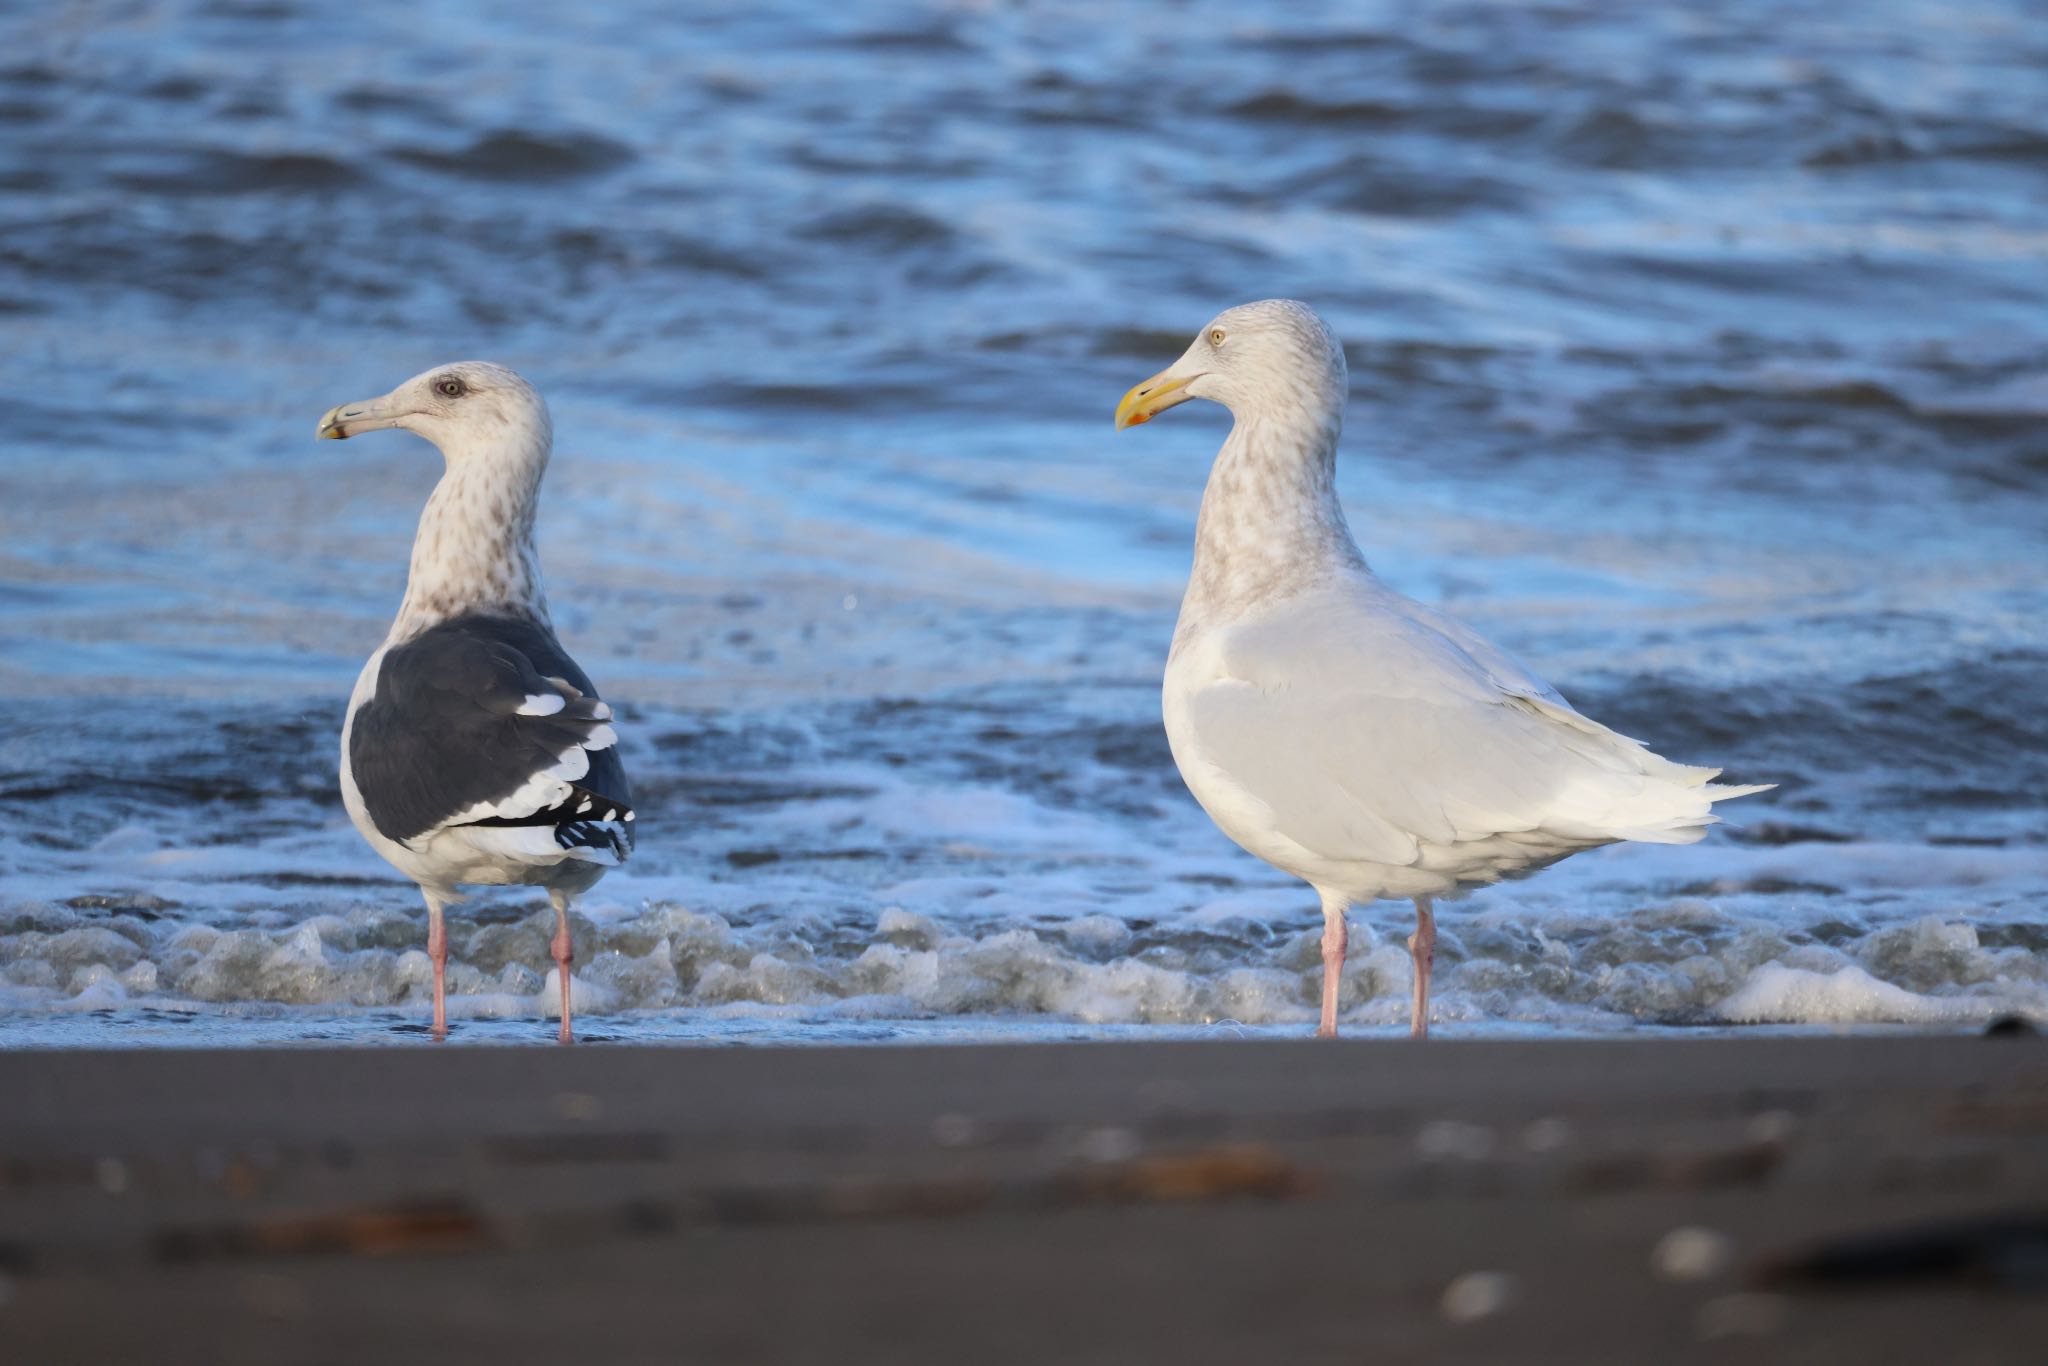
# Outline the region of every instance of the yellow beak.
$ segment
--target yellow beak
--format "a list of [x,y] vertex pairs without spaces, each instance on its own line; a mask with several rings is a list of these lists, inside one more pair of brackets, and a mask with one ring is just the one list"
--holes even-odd
[[1184,390],[1194,377],[1175,377],[1168,371],[1154,376],[1129,390],[1118,404],[1115,415],[1115,429],[1120,430],[1147,422],[1159,413],[1193,397]]

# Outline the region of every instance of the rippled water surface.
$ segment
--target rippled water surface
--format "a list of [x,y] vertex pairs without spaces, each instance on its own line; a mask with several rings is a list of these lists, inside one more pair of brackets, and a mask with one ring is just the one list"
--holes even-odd
[[[61,1043],[413,1038],[428,979],[417,896],[356,839],[333,788],[341,702],[388,621],[437,457],[406,435],[314,444],[316,416],[448,358],[491,356],[533,377],[557,415],[541,545],[561,632],[619,708],[643,806],[641,856],[586,898],[577,986],[598,1038],[1065,1037],[1144,1027],[1298,1032],[1314,1018],[1314,897],[1226,843],[1180,788],[1159,730],[1156,685],[1221,411],[1200,404],[1118,437],[1110,407],[1224,305],[1274,294],[1310,299],[1348,339],[1354,387],[1341,476],[1354,527],[1383,575],[1504,640],[1589,712],[1675,756],[1781,786],[1700,847],[1605,849],[1450,908],[1439,960],[1439,1018],[1450,1032],[1794,1023],[1969,1025],[2010,1010],[2048,1016],[2048,588],[2048,26],[2021,0],[1851,6],[886,4],[586,7],[222,2],[15,8],[0,18],[0,481],[0,1038]],[[545,905],[489,891],[454,920],[456,1010],[471,1038],[544,1038]],[[1392,1030],[1406,1015],[1405,905],[1361,910],[1346,1000],[1358,1028]]]

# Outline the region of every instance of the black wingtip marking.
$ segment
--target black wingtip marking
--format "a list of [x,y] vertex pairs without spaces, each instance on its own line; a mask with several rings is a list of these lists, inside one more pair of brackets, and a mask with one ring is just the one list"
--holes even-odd
[[570,821],[556,827],[555,838],[559,846],[565,849],[578,847],[596,849],[607,849],[623,861],[631,851],[622,832],[603,823],[592,821]]

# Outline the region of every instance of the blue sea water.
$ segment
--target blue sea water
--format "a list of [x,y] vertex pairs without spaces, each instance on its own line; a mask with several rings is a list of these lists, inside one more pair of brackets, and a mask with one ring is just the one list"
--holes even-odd
[[[2048,1004],[2048,30],[2022,0],[1893,0],[1836,11],[1763,5],[942,3],[553,6],[223,1],[10,9],[0,32],[0,1044],[411,1039],[427,985],[418,897],[357,841],[333,788],[341,702],[398,600],[411,529],[439,462],[409,436],[315,444],[317,415],[445,360],[481,355],[516,366],[548,394],[559,435],[540,531],[558,626],[619,711],[642,805],[642,852],[583,902],[577,989],[597,1038],[846,1039],[1302,1028],[1314,1018],[1314,897],[1227,844],[1181,789],[1159,731],[1156,687],[1221,411],[1196,405],[1119,436],[1109,410],[1223,306],[1273,294],[1309,299],[1346,337],[1354,384],[1340,477],[1354,528],[1383,576],[1500,638],[1590,713],[1674,756],[1780,786],[1699,847],[1605,849],[1451,907],[1438,960],[1440,1026],[1494,1032],[1835,1024],[1958,1027]],[[454,919],[458,1034],[544,1038],[545,905],[490,891]],[[1346,999],[1356,1029],[1395,1031],[1406,1014],[1405,905],[1362,909]]]

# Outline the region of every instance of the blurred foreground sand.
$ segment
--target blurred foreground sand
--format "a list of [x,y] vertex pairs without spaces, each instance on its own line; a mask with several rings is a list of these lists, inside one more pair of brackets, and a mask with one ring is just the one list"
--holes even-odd
[[1135,1044],[710,1050],[613,1047],[0,1054],[0,1357],[11,1363],[543,1362],[1309,1362],[2036,1361],[2048,1334],[2048,1046],[2037,1038],[1865,1038]]

